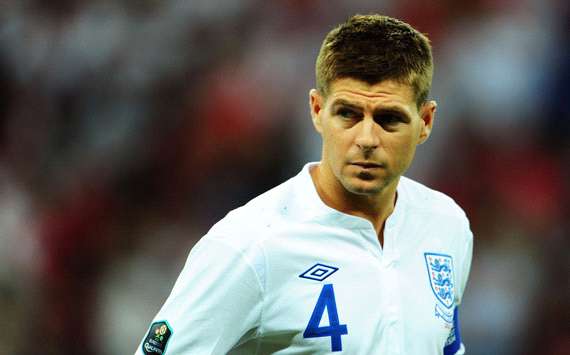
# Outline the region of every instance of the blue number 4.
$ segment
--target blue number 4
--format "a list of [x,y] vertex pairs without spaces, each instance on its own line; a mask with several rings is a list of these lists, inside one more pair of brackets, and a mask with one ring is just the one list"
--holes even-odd
[[[323,287],[306,329],[303,334],[303,338],[331,337],[331,351],[335,352],[342,351],[342,347],[341,336],[348,334],[347,327],[345,324],[340,324],[336,306],[334,292],[332,284],[326,284]],[[324,314],[325,308],[327,309],[329,322],[329,326],[318,327]]]

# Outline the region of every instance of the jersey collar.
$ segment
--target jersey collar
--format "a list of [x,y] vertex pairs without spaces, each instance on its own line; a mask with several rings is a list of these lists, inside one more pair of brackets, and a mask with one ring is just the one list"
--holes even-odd
[[[302,211],[303,219],[310,220],[321,224],[338,226],[350,229],[374,229],[371,222],[363,218],[344,213],[330,207],[323,202],[318,194],[315,186],[310,174],[310,169],[320,163],[318,162],[310,162],[305,165],[299,174],[295,177],[296,183],[295,190],[297,208]],[[405,194],[402,187],[402,178],[397,188],[398,196],[394,210],[387,220],[385,225],[396,225],[401,218],[403,206],[405,203]]]

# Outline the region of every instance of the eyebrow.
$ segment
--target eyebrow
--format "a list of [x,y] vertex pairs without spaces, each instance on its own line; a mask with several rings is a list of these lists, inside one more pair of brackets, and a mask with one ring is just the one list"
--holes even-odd
[[364,110],[363,109],[360,105],[355,104],[343,99],[337,99],[332,103],[332,107],[344,106],[346,107],[360,111]]
[[[374,110],[373,115],[386,114],[393,114],[402,115],[409,118],[409,113],[400,107],[398,106],[386,106],[384,107],[378,108]],[[344,99],[337,99],[332,103],[332,107],[335,108],[339,106],[343,106],[359,111],[363,111],[363,108],[359,105],[348,101]]]

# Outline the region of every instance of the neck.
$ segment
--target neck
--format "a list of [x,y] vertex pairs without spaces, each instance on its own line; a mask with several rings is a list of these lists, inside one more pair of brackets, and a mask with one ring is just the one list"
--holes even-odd
[[356,194],[349,191],[338,181],[331,172],[328,172],[322,163],[310,170],[311,176],[316,187],[318,194],[323,202],[330,207],[342,212],[367,219],[372,223],[382,243],[383,239],[383,230],[385,222],[394,209],[397,195],[396,190],[399,179],[396,179],[388,184],[379,192],[372,194]]

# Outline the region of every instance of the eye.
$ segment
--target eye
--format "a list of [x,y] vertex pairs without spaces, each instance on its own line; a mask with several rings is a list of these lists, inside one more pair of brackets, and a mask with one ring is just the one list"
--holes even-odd
[[403,122],[403,119],[399,116],[395,114],[381,114],[374,117],[375,122],[384,127],[387,126],[391,127],[394,126],[399,123]]
[[342,117],[348,119],[352,119],[357,118],[361,115],[359,113],[351,109],[347,108],[341,108],[337,110],[336,114]]

